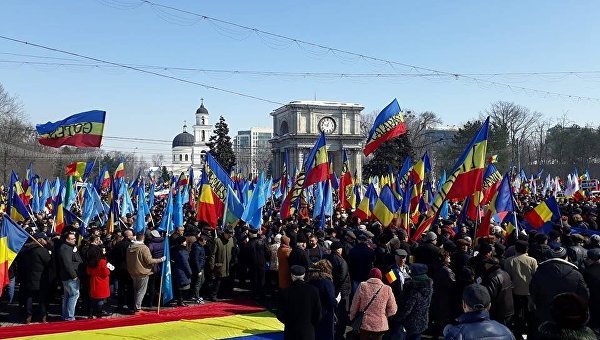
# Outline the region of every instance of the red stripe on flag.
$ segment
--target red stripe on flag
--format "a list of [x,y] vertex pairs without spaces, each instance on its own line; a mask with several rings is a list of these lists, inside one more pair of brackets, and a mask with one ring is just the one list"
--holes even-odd
[[384,134],[380,137],[375,140],[371,141],[369,144],[365,145],[364,152],[365,156],[367,156],[376,150],[380,145],[386,141],[393,139],[395,137],[405,133],[406,131],[406,124],[403,122]]
[[307,187],[312,184],[323,181],[327,180],[329,176],[329,170],[328,163],[322,163],[312,168],[308,174],[306,178],[306,180],[303,187]]
[[445,200],[457,199],[461,200],[474,193],[477,189],[481,188],[484,171],[486,169],[480,168],[478,169],[474,169],[468,172],[462,173],[458,175],[451,188],[446,196]]
[[545,221],[543,220],[542,216],[540,216],[536,210],[531,210],[524,215],[524,218],[529,222],[532,227],[537,229],[540,228],[544,225]]
[[80,147],[100,147],[102,140],[102,135],[80,134],[68,137],[56,138],[45,138],[41,137],[38,139],[40,144],[47,146],[54,147],[59,147],[64,145],[68,145]]

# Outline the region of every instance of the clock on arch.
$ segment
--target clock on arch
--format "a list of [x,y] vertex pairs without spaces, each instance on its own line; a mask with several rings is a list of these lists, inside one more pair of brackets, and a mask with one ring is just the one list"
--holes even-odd
[[318,124],[319,130],[325,133],[325,134],[329,134],[335,131],[336,125],[336,123],[334,119],[330,117],[325,117],[320,120]]

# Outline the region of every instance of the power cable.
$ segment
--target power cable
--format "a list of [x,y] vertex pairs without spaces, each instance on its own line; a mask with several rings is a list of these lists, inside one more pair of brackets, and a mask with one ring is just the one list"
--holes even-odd
[[98,62],[112,65],[156,76],[203,87],[209,89],[235,95],[256,100],[279,105],[286,105],[283,103],[271,100],[226,89],[210,85],[184,79],[160,73],[122,64],[88,56],[42,45],[21,40],[5,36],[0,36],[1,39],[39,48],[55,52],[57,52],[82,58]]
[[[461,78],[469,80],[478,84],[481,83],[506,88],[512,90],[516,89],[526,92],[531,92],[546,95],[550,95],[564,98],[594,101],[600,102],[600,98],[591,97],[567,94],[543,90],[520,86],[479,78],[475,76],[461,73],[450,72],[426,67],[388,60],[360,53],[349,51],[279,34],[225,20],[162,4],[147,0],[139,0],[139,4],[147,4],[156,9],[164,9],[197,17],[207,21],[225,25],[259,35],[263,35],[287,41],[297,45],[304,45],[323,50],[334,55],[338,54],[342,54],[365,60],[381,63],[391,66],[399,66],[409,68],[415,70],[420,70],[453,77],[457,80]],[[139,7],[132,3],[127,3],[127,8],[135,8]],[[106,0],[101,2],[107,4]]]

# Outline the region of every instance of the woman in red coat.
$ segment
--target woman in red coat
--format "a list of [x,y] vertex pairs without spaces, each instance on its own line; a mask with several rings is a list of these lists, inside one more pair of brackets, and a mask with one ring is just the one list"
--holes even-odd
[[89,277],[90,299],[90,312],[89,317],[91,318],[95,317],[99,318],[110,315],[102,310],[105,299],[110,296],[110,290],[109,286],[110,282],[110,264],[106,261],[103,248],[99,246],[91,246],[88,251],[87,273]]

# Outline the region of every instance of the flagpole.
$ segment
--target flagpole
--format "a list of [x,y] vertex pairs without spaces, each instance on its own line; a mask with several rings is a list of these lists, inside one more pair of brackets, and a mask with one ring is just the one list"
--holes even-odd
[[163,275],[162,270],[165,270],[165,268],[162,268],[161,273],[161,277],[160,282],[158,299],[157,308],[157,315],[161,314],[160,313],[160,309],[162,300],[162,295],[163,279]]

